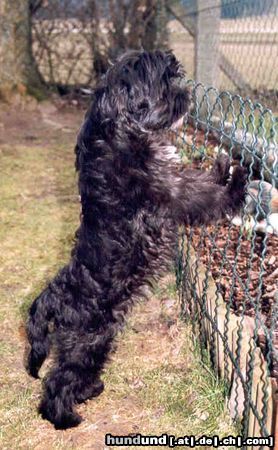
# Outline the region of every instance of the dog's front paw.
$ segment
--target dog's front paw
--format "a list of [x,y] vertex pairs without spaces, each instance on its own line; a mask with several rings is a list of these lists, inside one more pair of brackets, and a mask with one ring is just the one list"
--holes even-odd
[[239,166],[236,166],[233,171],[231,180],[228,186],[228,190],[229,196],[232,202],[232,208],[235,210],[239,209],[242,205],[245,199],[245,197],[247,189],[247,180],[248,174],[247,170],[243,167]]
[[230,160],[229,156],[223,153],[217,157],[211,170],[211,174],[213,177],[215,183],[221,185],[226,185],[230,175]]

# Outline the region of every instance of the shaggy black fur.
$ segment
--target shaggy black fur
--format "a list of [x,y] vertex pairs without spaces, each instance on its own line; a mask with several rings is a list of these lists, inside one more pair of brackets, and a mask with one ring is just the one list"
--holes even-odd
[[100,375],[111,350],[115,336],[124,323],[124,318],[129,308],[136,299],[143,295],[143,287],[167,269],[173,260],[178,223],[203,223],[218,219],[239,208],[244,198],[245,184],[244,170],[238,166],[229,182],[229,161],[224,157],[217,160],[211,172],[186,170],[177,164],[175,148],[167,142],[167,130],[188,111],[189,94],[182,86],[183,71],[171,52],[157,51],[153,53],[135,51],[124,55],[115,65],[111,67],[94,93],[93,100],[77,140],[76,153],[76,167],[79,172],[79,184],[82,206],[82,220],[70,263],[59,272],[31,306],[27,328],[28,339],[31,346],[28,357],[27,368],[32,377],[38,377],[38,372],[52,346],[55,356],[55,365],[45,379],[43,398],[39,407],[40,415],[53,423],[56,428],[66,428],[78,425],[82,419],[74,410],[74,405],[100,394],[104,388]]

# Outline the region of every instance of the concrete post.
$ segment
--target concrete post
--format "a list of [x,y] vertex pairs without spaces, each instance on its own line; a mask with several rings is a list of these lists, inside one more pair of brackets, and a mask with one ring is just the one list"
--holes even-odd
[[195,45],[195,77],[196,81],[201,82],[207,86],[211,85],[218,88],[219,74],[219,54],[220,32],[221,0],[197,0],[197,29]]

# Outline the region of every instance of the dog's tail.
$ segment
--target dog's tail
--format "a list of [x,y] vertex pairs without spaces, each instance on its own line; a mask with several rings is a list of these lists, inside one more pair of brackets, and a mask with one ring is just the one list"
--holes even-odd
[[53,316],[52,310],[53,306],[53,294],[48,286],[36,299],[35,299],[29,310],[29,316],[26,327],[27,337],[31,347],[30,351],[29,351],[26,363],[26,368],[29,374],[35,378],[38,378],[38,372],[49,352],[50,347],[49,332],[49,323]]

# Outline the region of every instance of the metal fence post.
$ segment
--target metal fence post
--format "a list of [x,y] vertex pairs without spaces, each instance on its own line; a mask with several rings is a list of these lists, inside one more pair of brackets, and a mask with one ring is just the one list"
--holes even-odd
[[195,77],[197,81],[202,83],[207,86],[211,86],[218,87],[219,71],[219,53],[220,31],[221,0],[197,0],[197,29],[195,45]]

